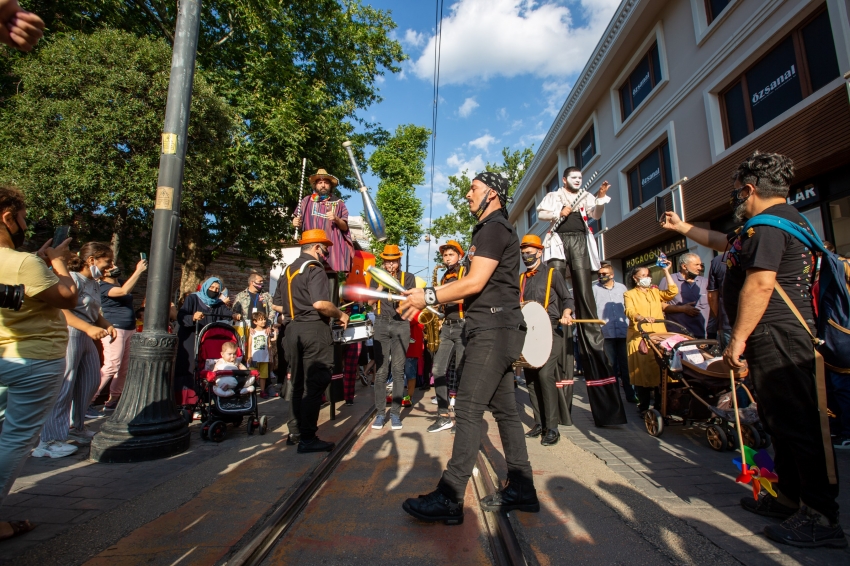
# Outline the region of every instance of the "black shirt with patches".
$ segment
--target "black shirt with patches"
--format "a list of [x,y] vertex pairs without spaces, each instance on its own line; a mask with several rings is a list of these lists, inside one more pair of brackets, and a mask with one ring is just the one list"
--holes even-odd
[[[734,326],[738,313],[738,304],[748,298],[741,295],[748,269],[762,269],[776,272],[776,280],[809,324],[814,327],[814,318],[811,292],[815,262],[812,252],[798,239],[781,229],[768,226],[755,226],[745,232],[741,229],[728,235],[730,246],[727,257],[727,271],[723,283],[723,302],[730,324]],[[795,316],[775,290],[771,296],[766,310],[761,319],[760,323],[776,323],[799,324]],[[792,206],[783,203],[772,206],[761,213],[779,217],[794,222],[809,231],[808,225],[800,213]]]
[[[399,305],[399,301],[392,301],[385,299],[381,299],[376,302],[375,311],[376,317],[385,320],[403,320],[401,316],[396,310]],[[407,291],[416,287],[415,276],[408,272],[400,271],[397,272],[397,279]],[[373,277],[370,283],[370,288],[375,289],[380,289],[395,294],[399,294],[398,290],[390,289],[383,289]]]
[[520,291],[520,302],[535,301],[544,306],[553,325],[557,325],[562,313],[566,309],[575,310],[572,294],[567,287],[562,274],[557,270],[553,269],[548,304],[544,305],[550,269],[544,261],[534,272],[528,270],[521,276]]
[[[331,320],[317,311],[312,305],[317,301],[331,301],[328,279],[323,268],[316,264],[309,265],[302,274],[297,273],[303,264],[308,261],[317,261],[307,253],[302,253],[289,267],[285,268],[279,280],[274,299],[274,304],[282,305],[285,316],[297,322],[322,322],[327,323]],[[289,280],[291,276],[291,302],[294,314],[290,310],[290,303]]]
[[[476,331],[500,328],[516,328],[524,322],[519,301],[518,275],[520,262],[520,251],[519,240],[513,227],[506,219],[500,209],[486,216],[473,228],[471,245],[468,255],[471,263],[476,256],[496,260],[500,262],[481,292],[465,299],[466,332],[470,334]],[[493,309],[499,309],[494,314]]]

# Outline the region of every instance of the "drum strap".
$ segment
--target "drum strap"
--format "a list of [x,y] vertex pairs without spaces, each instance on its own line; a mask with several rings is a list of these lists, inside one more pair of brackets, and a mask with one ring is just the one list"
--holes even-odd
[[[551,284],[554,268],[550,268],[548,272],[547,282],[545,296],[545,300],[543,304],[544,308],[548,309],[549,300],[550,298]],[[522,273],[520,276],[519,286],[521,291],[520,296],[520,302],[523,302],[524,298],[524,289],[525,273]]]
[[[462,301],[461,301],[458,306],[459,306],[459,317],[461,320],[464,319],[464,305]],[[464,265],[459,268],[457,279],[460,280],[464,275]]]
[[310,268],[318,266],[318,262],[312,260],[302,264],[301,268],[293,273],[291,273],[291,265],[286,269],[285,274],[287,281],[287,288],[290,311],[290,316],[294,321],[295,315],[292,293],[292,281],[298,274],[303,273],[304,269],[308,267]]

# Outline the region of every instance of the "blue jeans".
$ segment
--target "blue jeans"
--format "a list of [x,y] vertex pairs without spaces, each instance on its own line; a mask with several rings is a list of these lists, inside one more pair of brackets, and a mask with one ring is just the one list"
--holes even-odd
[[44,360],[17,358],[0,358],[0,501],[6,496],[11,488],[25,461],[25,457],[33,447],[50,410],[53,406],[62,384],[65,370],[66,359]]
[[419,358],[413,358],[407,357],[405,364],[405,381],[417,380],[418,375],[418,370]]

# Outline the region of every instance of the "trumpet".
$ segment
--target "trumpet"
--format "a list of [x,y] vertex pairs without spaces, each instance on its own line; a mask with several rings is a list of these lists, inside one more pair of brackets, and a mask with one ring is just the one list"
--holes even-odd
[[[431,353],[435,353],[438,349],[440,345],[440,336],[442,325],[442,320],[429,311],[420,314],[418,321],[423,324],[423,328],[427,341],[427,348]],[[437,274],[438,270],[446,267],[442,264],[437,264],[432,273],[432,286],[437,287]],[[426,321],[422,321],[422,315],[427,314]]]

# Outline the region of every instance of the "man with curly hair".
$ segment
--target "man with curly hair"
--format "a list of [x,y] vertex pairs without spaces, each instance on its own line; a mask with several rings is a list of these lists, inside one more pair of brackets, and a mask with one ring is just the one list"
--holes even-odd
[[[723,303],[732,328],[731,337],[722,357],[732,367],[742,367],[741,355],[745,356],[759,403],[758,410],[764,428],[772,437],[775,450],[775,470],[779,478],[776,498],[766,493],[757,501],[750,497],[743,498],[740,503],[747,510],[760,515],[786,519],[780,524],[765,526],[764,534],[774,541],[800,547],[847,547],[847,541],[839,522],[837,474],[829,474],[830,468],[835,469],[835,456],[830,442],[824,443],[819,416],[814,347],[809,334],[778,292],[782,289],[814,333],[815,329],[812,295],[815,256],[798,239],[781,229],[764,225],[737,230],[727,235],[697,227],[683,221],[674,212],[668,212],[661,226],[718,251],[727,251],[727,271],[723,284]],[[785,200],[794,175],[793,161],[782,155],[756,152],[740,165],[733,176],[734,188],[730,202],[738,222],[764,214],[782,218],[809,229],[804,217]]]

